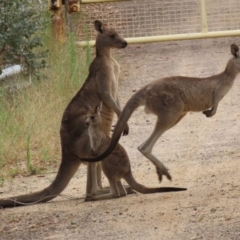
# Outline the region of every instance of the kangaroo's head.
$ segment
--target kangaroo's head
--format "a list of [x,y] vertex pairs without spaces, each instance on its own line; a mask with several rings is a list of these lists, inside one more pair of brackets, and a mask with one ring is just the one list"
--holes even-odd
[[113,29],[109,29],[104,26],[103,25],[101,21],[95,20],[94,23],[95,28],[98,33],[98,35],[96,41],[97,43],[103,47],[118,48],[124,48],[127,46],[127,42]]
[[232,60],[238,72],[240,72],[240,62],[239,51],[239,47],[237,45],[233,44],[231,44],[231,53],[233,56],[233,60]]
[[101,122],[101,117],[100,112],[102,109],[102,102],[101,102],[95,107],[94,111],[89,105],[88,107],[86,116],[86,120],[85,122],[86,126],[96,126],[100,124]]

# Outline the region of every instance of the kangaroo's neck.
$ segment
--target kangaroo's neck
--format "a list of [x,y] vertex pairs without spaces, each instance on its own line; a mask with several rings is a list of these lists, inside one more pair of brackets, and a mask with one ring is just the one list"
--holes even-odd
[[106,144],[104,144],[106,140],[106,138],[107,138],[105,134],[101,129],[99,125],[95,125],[97,126],[89,126],[88,131],[89,136],[90,138],[90,142],[92,150],[96,151],[99,150],[100,150],[100,148]]
[[110,58],[111,58],[111,49],[108,47],[102,45],[101,42],[96,42],[96,56],[99,57],[104,56]]
[[226,84],[232,86],[233,83],[235,79],[238,74],[238,71],[235,66],[234,62],[230,59],[225,69],[220,75],[222,76],[224,84]]

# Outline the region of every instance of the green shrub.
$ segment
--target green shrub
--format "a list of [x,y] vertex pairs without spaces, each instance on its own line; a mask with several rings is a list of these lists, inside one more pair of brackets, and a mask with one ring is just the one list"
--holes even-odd
[[38,1],[32,0],[1,0],[0,7],[0,73],[2,68],[7,64],[21,64],[26,71],[35,74],[39,77],[40,69],[46,66],[47,50],[43,46],[43,40],[41,34],[46,28],[47,23],[50,19],[43,16],[45,14],[41,7]]
[[69,36],[69,38],[64,44],[56,43],[48,32],[44,37],[44,43],[46,48],[50,49],[48,59],[48,67],[41,71],[41,75],[45,75],[47,78],[40,78],[40,81],[33,79],[33,84],[29,87],[20,91],[10,93],[1,87],[0,92],[0,172],[0,182],[2,183],[5,178],[11,176],[13,177],[18,174],[33,174],[54,167],[55,170],[58,167],[61,160],[60,138],[59,132],[62,115],[66,106],[82,85],[88,72],[88,67],[91,60],[89,50],[76,48],[74,36]]

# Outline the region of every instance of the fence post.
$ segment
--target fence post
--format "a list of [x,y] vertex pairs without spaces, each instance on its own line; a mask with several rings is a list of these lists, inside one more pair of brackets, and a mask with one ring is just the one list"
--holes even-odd
[[207,17],[206,8],[206,4],[205,0],[200,0],[201,2],[201,32],[204,33],[208,32],[208,28]]
[[52,21],[52,28],[54,39],[59,42],[64,42],[64,36],[63,17],[62,4],[62,0],[49,0],[49,7],[50,9],[53,13],[51,17]]

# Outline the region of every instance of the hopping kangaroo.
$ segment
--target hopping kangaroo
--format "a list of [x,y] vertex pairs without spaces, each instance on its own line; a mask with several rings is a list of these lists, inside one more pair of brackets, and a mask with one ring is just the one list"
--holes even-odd
[[[126,195],[127,193],[121,182],[122,178],[127,182],[132,189],[144,194],[160,192],[181,191],[188,190],[185,188],[163,187],[155,188],[148,188],[138,183],[134,178],[131,171],[131,167],[129,159],[127,154],[123,147],[119,143],[113,151],[108,157],[101,162],[102,169],[104,173],[108,179],[110,186],[110,194],[108,189],[98,189],[96,178],[96,163],[89,163],[92,167],[92,172],[91,176],[93,177],[92,182],[92,197],[85,200],[107,199],[121,197]],[[110,141],[110,137],[103,132],[101,125],[101,117],[100,112],[102,108],[102,103],[100,102],[93,111],[90,107],[89,109],[86,118],[86,125],[90,127],[88,127],[88,132],[90,139],[92,154],[95,155],[103,151]]]
[[226,68],[222,73],[205,78],[201,78],[177,76],[165,78],[151,82],[136,92],[129,100],[126,104],[116,125],[109,145],[105,151],[98,156],[91,158],[84,158],[83,161],[94,162],[99,161],[107,157],[113,150],[117,144],[120,138],[125,125],[132,114],[138,107],[144,105],[146,113],[151,113],[157,116],[156,124],[154,130],[148,139],[143,142],[138,148],[141,153],[145,156],[156,166],[160,182],[164,174],[168,179],[172,179],[166,168],[163,164],[159,163],[158,159],[152,154],[152,149],[156,142],[163,133],[175,125],[190,111],[199,112],[203,112],[207,117],[211,117],[216,113],[219,102],[227,93],[231,88],[237,75],[240,71],[239,47],[232,43],[231,48],[231,52],[233,56],[228,62]]
[[[29,203],[46,202],[54,198],[64,190],[79,167],[81,162],[78,156],[84,157],[91,156],[91,150],[87,127],[85,124],[86,113],[85,102],[87,102],[94,106],[98,104],[101,100],[103,102],[102,117],[102,122],[101,126],[103,131],[106,135],[110,135],[114,111],[119,118],[121,111],[118,98],[118,89],[119,65],[111,55],[111,48],[124,48],[127,46],[127,42],[112,29],[106,29],[101,22],[96,20],[94,23],[96,29],[98,33],[96,40],[96,56],[91,64],[89,68],[89,74],[84,84],[67,106],[63,114],[60,131],[62,154],[62,160],[55,180],[46,188],[40,191],[25,195],[16,196],[6,199],[0,199],[0,207],[9,207],[20,206]],[[91,191],[90,170],[88,170],[87,191],[87,195],[89,195]],[[124,135],[128,133],[128,126],[125,125]]]

